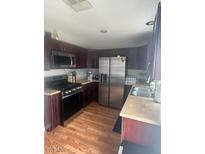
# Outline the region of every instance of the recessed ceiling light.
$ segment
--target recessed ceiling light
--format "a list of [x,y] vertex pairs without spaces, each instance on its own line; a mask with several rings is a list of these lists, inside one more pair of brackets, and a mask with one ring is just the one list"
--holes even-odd
[[100,30],[101,33],[107,33],[108,31],[104,29]]
[[154,21],[150,21],[145,24],[149,26],[151,25],[154,25]]

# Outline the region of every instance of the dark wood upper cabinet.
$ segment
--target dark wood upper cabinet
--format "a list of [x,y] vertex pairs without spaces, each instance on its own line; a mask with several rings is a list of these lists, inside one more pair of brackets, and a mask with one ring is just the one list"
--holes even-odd
[[51,52],[53,50],[57,50],[62,52],[66,52],[75,54],[76,58],[76,68],[99,68],[99,57],[110,57],[119,55],[121,56],[125,56],[126,58],[126,68],[129,69],[141,69],[145,70],[147,67],[147,46],[138,47],[130,48],[113,49],[97,50],[86,49],[78,46],[74,45],[61,41],[53,39],[51,39],[51,34],[47,33],[48,34],[44,36],[44,70],[47,70],[51,68],[50,66]]
[[75,54],[76,58],[76,68],[86,68],[87,63],[86,65],[87,58],[86,49],[76,46],[73,46],[72,48],[72,52]]
[[50,48],[51,34],[50,33],[45,32],[44,37],[44,70],[49,70],[50,68],[50,53],[49,50],[50,52]]
[[147,46],[141,46],[143,47],[139,47],[137,52],[136,61],[136,69],[146,70],[147,62],[146,64],[147,60]]
[[99,57],[99,54],[98,53],[100,52],[96,51],[87,50],[87,68],[99,68],[99,59],[98,61]]
[[50,48],[54,50],[56,50],[68,52],[72,52],[72,45],[71,45],[68,43],[61,41],[53,39],[51,39]]

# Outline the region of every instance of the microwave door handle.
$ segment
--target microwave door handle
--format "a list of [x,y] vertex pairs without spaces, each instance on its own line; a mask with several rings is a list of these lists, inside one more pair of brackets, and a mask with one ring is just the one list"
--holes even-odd
[[71,65],[73,65],[73,61],[72,57],[70,57],[71,61]]

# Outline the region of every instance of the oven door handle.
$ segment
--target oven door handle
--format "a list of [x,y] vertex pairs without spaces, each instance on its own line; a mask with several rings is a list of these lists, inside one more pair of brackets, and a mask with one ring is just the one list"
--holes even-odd
[[72,96],[81,92],[83,91],[81,90],[82,91],[78,91],[69,95],[63,96],[62,95],[62,99],[64,99],[68,97]]

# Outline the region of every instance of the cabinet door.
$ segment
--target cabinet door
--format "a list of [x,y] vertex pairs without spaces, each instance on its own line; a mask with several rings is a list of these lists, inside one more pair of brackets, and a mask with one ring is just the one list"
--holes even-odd
[[98,91],[99,83],[97,82],[93,82],[93,89],[92,87],[93,91],[92,93],[93,95],[93,100],[92,101],[98,102]]
[[76,58],[76,67],[79,68],[86,68],[86,61],[87,57],[86,54],[86,50],[83,48],[75,46],[72,47],[72,52],[75,54]]
[[50,131],[54,129],[59,123],[60,125],[60,95],[58,94],[54,94],[56,95],[44,95],[44,126],[46,131]]
[[49,70],[50,68],[50,46],[51,34],[47,32],[44,34],[44,70]]
[[136,63],[137,57],[136,59],[137,55],[137,48],[132,48],[128,50],[127,51],[127,57],[126,62],[127,60],[127,68],[130,69],[136,69],[137,67],[137,61]]
[[147,46],[141,46],[143,47],[139,47],[137,52],[136,61],[136,69],[145,70],[146,70],[146,66],[147,56]]
[[51,39],[50,44],[50,48],[56,50],[61,50],[61,45],[60,45],[59,41],[55,40],[56,39]]
[[122,118],[122,140],[126,140],[131,142],[134,143],[150,147],[156,149],[160,149],[161,141],[161,127],[159,126],[146,123],[139,121],[126,118]]
[[88,93],[89,89],[89,88],[88,84],[84,84],[86,85],[83,85],[83,105],[84,107],[88,105],[89,101]]
[[98,68],[99,67],[98,64],[99,66],[98,62],[99,64],[98,59],[99,55],[98,55],[97,51],[88,51],[87,54],[87,68]]

